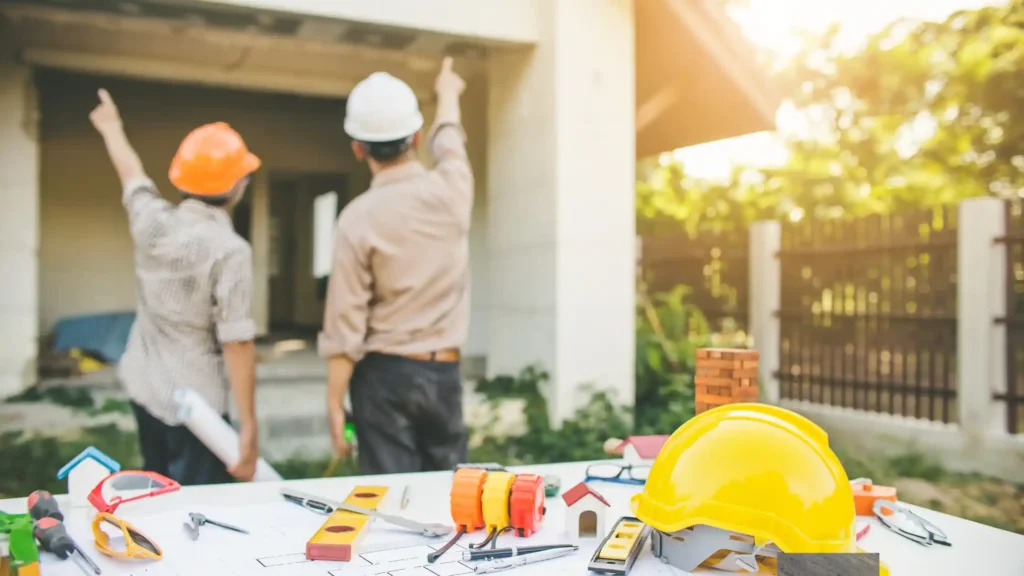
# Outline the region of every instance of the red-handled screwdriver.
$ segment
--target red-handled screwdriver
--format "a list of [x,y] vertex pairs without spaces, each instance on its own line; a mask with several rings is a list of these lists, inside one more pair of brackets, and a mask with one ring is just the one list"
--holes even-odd
[[42,490],[36,490],[29,495],[27,499],[27,504],[31,517],[36,520],[47,517],[52,518],[63,522],[64,518],[55,499],[48,491]]
[[[71,538],[62,522],[63,516],[55,499],[48,491],[38,490],[29,495],[27,502],[30,514],[35,520],[33,534],[38,541],[41,549],[53,553],[63,560],[70,556],[83,571],[87,573],[101,574],[101,569]],[[88,564],[88,570],[82,563]]]
[[[77,545],[67,532],[63,523],[51,517],[44,517],[35,521],[33,533],[39,544],[41,550],[53,553],[62,559],[72,558],[76,563],[86,574],[93,573],[99,575],[101,570]],[[83,566],[83,562],[88,566]]]

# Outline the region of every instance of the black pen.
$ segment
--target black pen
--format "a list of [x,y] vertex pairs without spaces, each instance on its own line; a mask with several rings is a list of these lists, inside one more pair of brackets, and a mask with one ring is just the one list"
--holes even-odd
[[463,560],[468,561],[508,558],[521,555],[565,548],[577,548],[572,544],[560,544],[558,545],[545,545],[514,547],[480,550],[467,551],[463,553]]
[[287,500],[315,512],[327,515],[331,514],[336,509],[332,506],[300,492],[287,489],[281,489],[280,493]]

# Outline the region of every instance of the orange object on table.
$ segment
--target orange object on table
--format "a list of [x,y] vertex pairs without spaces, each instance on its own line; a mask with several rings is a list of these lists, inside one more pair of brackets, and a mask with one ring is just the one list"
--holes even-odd
[[512,487],[509,506],[512,526],[520,537],[528,537],[540,528],[546,511],[545,505],[544,482],[540,475],[530,473],[525,473],[517,475]]
[[484,484],[488,475],[487,470],[467,468],[455,472],[450,494],[450,506],[452,518],[457,528],[469,533],[486,526],[483,516],[482,497]]
[[703,348],[696,351],[694,384],[695,390],[695,410],[696,414],[724,405],[743,402],[758,402],[759,392],[757,381],[759,353],[755,350],[716,348]]
[[[333,511],[325,522],[307,543],[305,553],[307,560],[324,560],[350,562],[355,555],[355,549],[366,535],[371,518],[363,515],[339,509]],[[356,486],[345,500],[345,504],[356,506],[370,510],[377,511],[389,488],[385,486]]]
[[433,563],[450,549],[464,534],[473,532],[486,526],[483,511],[483,493],[488,474],[487,470],[472,468],[461,468],[455,472],[450,493],[450,511],[457,531],[451,540],[427,556],[428,563]]
[[851,486],[853,491],[856,513],[859,516],[874,516],[873,507],[875,500],[885,500],[893,502],[897,502],[897,491],[895,487],[876,485],[869,479],[863,478],[851,480]]

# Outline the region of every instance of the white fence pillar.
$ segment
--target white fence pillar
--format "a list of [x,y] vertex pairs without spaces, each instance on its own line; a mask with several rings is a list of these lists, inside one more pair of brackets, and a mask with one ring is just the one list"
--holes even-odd
[[1006,232],[1005,202],[994,198],[972,198],[959,204],[957,277],[958,283],[958,371],[957,378],[958,386],[959,426],[969,437],[978,440],[988,432],[1006,433],[1006,410],[992,398],[994,393],[1006,388],[1006,326],[995,322],[997,318],[1005,316],[1007,308],[1006,275],[1006,245],[996,241]]
[[759,221],[751,224],[749,238],[749,329],[760,356],[758,380],[762,390],[760,398],[767,403],[778,404],[780,399],[779,381],[775,375],[780,368],[780,343],[781,337],[779,312],[781,297],[781,268],[778,253],[781,248],[781,223],[777,221]]

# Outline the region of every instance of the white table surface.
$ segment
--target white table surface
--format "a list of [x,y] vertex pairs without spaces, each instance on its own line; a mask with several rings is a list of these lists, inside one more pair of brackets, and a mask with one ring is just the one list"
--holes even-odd
[[[451,523],[449,504],[451,472],[298,480],[279,483],[186,487],[177,492],[124,505],[114,514],[134,524],[165,549],[163,561],[136,564],[104,557],[92,547],[89,510],[70,510],[66,496],[56,496],[66,516],[66,527],[90,556],[110,575],[219,574],[230,572],[255,576],[313,575],[330,576],[390,574],[336,563],[307,563],[301,568],[250,568],[261,551],[252,549],[257,541],[239,544],[245,536],[205,526],[198,542],[187,541],[180,525],[157,528],[145,525],[146,519],[174,517],[187,522],[187,512],[205,513],[211,518],[231,523],[231,509],[240,514],[283,502],[278,490],[283,486],[340,501],[357,485],[384,485],[392,487],[397,497],[408,484],[410,502],[403,514],[422,521]],[[878,552],[893,576],[1024,576],[1024,537],[945,514],[914,507],[916,511],[943,530],[954,545],[925,547],[894,534],[872,518],[870,531],[858,544],[867,552]],[[509,571],[524,576],[543,574],[586,574],[586,566],[599,540],[580,542],[581,550],[571,557],[534,564]],[[607,531],[620,516],[631,515],[627,501],[640,487],[608,483],[592,484],[613,504],[604,522]],[[543,528],[529,540],[535,543],[563,542],[564,506],[560,497],[549,498]],[[582,480],[587,463],[567,463],[513,468],[517,471],[559,475],[563,490]],[[294,505],[277,509],[302,515],[302,526],[282,528],[304,542],[325,519]],[[74,564],[46,554],[42,555],[42,576],[67,576],[83,574]],[[638,576],[658,576],[685,575],[683,571],[650,562],[637,563],[631,574]],[[24,513],[26,504],[23,498],[0,500],[0,510],[10,513]],[[213,546],[224,563],[214,570],[202,554],[210,554]],[[391,576],[415,576],[431,574],[420,569],[390,571]],[[460,545],[479,541],[484,537],[479,531],[461,538]],[[518,539],[502,535],[500,546],[515,545]],[[204,565],[188,565],[191,557]],[[267,522],[285,522],[283,516]],[[380,524],[374,524],[371,534],[375,534]],[[374,545],[374,539],[368,538],[365,544]],[[205,552],[195,547],[206,545]],[[301,546],[293,552],[303,553]]]

